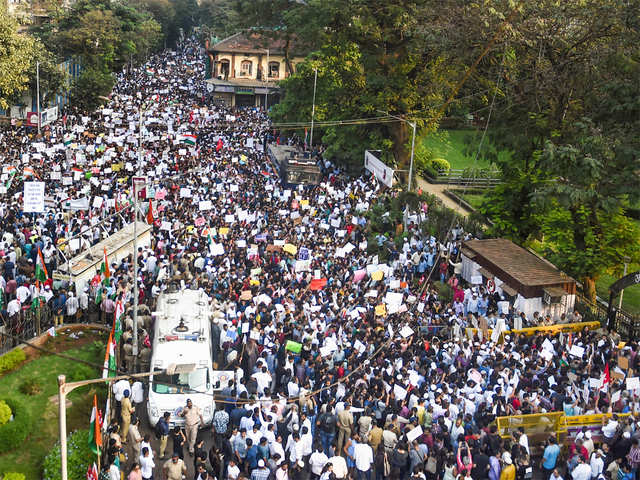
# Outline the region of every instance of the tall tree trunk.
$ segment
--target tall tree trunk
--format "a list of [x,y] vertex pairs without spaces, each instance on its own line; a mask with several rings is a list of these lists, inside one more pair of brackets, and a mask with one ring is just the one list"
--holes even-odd
[[583,284],[584,294],[588,300],[594,303],[596,302],[596,283],[595,278],[591,277],[592,276],[588,276],[583,278]]
[[390,131],[393,143],[393,154],[396,161],[398,170],[407,170],[402,172],[398,172],[399,178],[403,179],[403,183],[406,184],[408,177],[408,173],[410,157],[410,152],[407,150],[406,145],[409,137],[408,126],[405,122],[397,122],[391,124]]

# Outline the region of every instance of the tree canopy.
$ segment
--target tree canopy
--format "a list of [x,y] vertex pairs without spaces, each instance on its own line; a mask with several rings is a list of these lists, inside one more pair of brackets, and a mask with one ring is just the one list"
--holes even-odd
[[0,8],[0,108],[8,108],[11,99],[28,88],[29,82],[29,72],[35,65],[35,58],[42,45],[30,36],[17,33],[17,24]]
[[418,122],[423,137],[436,129],[443,116],[450,121],[470,114],[475,123],[486,127],[493,147],[483,154],[501,170],[503,183],[491,192],[482,211],[494,221],[493,234],[535,245],[584,284],[593,295],[593,282],[601,273],[616,271],[626,255],[639,259],[638,226],[628,218],[629,206],[637,204],[640,193],[640,81],[640,0],[541,0],[533,3],[508,0],[460,1],[404,0],[390,3],[377,0],[310,0],[305,2],[256,0],[243,2],[247,28],[250,22],[281,37],[300,37],[309,43],[309,56],[291,77],[282,82],[285,93],[282,102],[271,109],[275,123],[298,122],[300,131],[310,120],[315,68],[318,73],[315,120],[319,122],[352,119],[374,119],[353,124],[320,125],[313,134],[329,147],[326,154],[339,161],[360,165],[365,148],[392,151],[397,168],[407,169],[409,133],[408,124],[381,118],[388,112]]

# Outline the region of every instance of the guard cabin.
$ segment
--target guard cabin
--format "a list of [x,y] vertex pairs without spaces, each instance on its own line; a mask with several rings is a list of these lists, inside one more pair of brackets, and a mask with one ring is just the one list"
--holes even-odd
[[[184,419],[180,416],[188,398],[201,410],[205,424],[210,424],[215,410],[214,395],[216,379],[213,370],[210,320],[212,311],[209,306],[209,297],[202,291],[188,290],[160,294],[158,300],[157,311],[153,313],[154,321],[154,333],[152,355],[150,365],[152,374],[149,381],[148,414],[151,425],[155,425],[164,412],[171,412],[170,422],[172,426],[184,424]],[[188,373],[177,373],[170,375],[165,371],[171,364],[184,365],[193,365],[194,369]]]
[[320,168],[310,152],[304,151],[297,146],[281,145],[271,143],[267,145],[267,153],[271,162],[278,172],[284,185],[316,185],[320,183],[322,175]]

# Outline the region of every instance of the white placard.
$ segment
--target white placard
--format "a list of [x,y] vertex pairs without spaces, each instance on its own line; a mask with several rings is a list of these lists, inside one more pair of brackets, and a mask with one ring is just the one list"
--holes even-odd
[[400,331],[400,335],[405,338],[411,336],[414,332],[410,327],[405,325]]
[[584,348],[577,345],[573,345],[570,350],[569,354],[576,357],[580,358],[583,356],[585,348],[584,350]]
[[418,426],[406,433],[407,440],[411,442],[412,442],[421,436],[422,436],[423,432],[421,426]]
[[25,213],[43,213],[45,210],[44,198],[45,194],[45,182],[24,182],[24,207],[23,209]]
[[639,389],[640,387],[640,377],[632,377],[626,379],[626,387],[628,390],[632,390]]
[[613,393],[611,397],[611,403],[613,404],[619,401],[621,397],[621,392],[619,391],[617,391]]
[[407,395],[407,390],[400,386],[401,385],[394,384],[394,389],[393,389],[395,397],[400,401],[405,399]]

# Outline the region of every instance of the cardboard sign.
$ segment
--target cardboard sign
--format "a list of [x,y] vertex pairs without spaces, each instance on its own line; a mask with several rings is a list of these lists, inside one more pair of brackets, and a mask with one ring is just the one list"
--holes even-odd
[[621,369],[626,370],[629,368],[629,360],[627,357],[620,355],[618,358],[617,363],[618,361],[618,365]]

